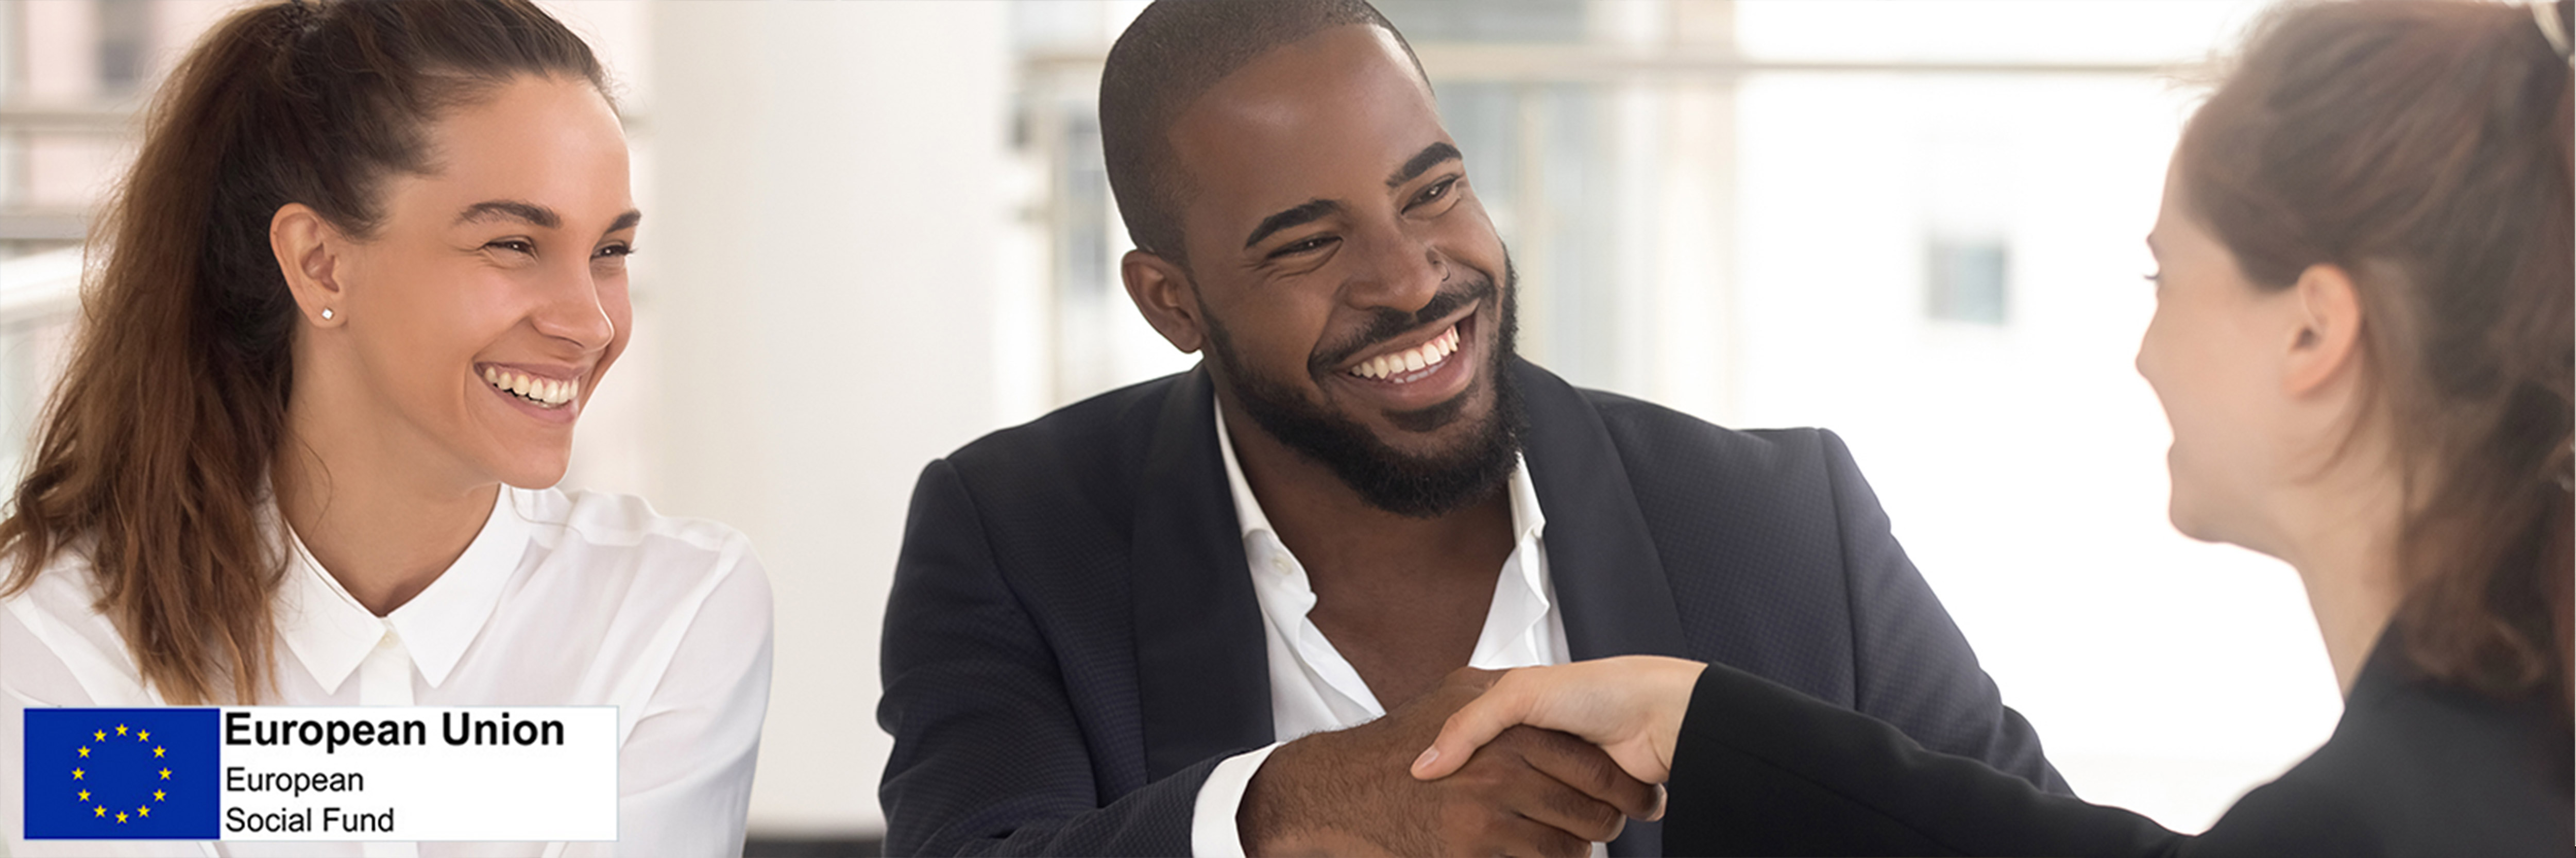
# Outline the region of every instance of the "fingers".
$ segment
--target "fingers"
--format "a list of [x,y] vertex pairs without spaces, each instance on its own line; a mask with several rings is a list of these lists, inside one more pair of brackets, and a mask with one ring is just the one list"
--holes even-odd
[[1450,716],[1433,742],[1412,764],[1412,775],[1418,779],[1432,780],[1454,773],[1468,761],[1474,752],[1506,729],[1525,722],[1533,698],[1524,684],[1513,679],[1520,671],[1496,673],[1482,695],[1471,701]]
[[1592,842],[1548,824],[1526,818],[1521,818],[1500,823],[1490,834],[1492,841],[1488,854],[1553,858],[1583,858],[1590,855]]
[[1603,750],[1576,737],[1555,731],[1519,726],[1504,737],[1532,767],[1596,800],[1607,804],[1623,816],[1644,819],[1653,817],[1659,810],[1658,791],[1654,786],[1631,776]]
[[1522,798],[1517,807],[1522,816],[1589,842],[1605,842],[1618,838],[1629,816],[1621,810],[1571,787],[1560,784],[1541,784]]

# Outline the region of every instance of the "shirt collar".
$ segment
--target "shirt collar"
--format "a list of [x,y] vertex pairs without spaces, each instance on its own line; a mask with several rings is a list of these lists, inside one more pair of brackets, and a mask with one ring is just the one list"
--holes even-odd
[[287,530],[291,550],[279,597],[278,628],[287,645],[326,694],[334,693],[390,629],[399,636],[424,678],[434,687],[441,685],[492,612],[530,545],[532,529],[518,512],[531,502],[518,490],[503,485],[484,526],[456,561],[425,589],[385,618],[373,615],[313,558],[299,537]]
[[[1216,431],[1229,486],[1236,510],[1241,536],[1248,539],[1258,532],[1270,532],[1275,539],[1276,534],[1243,474],[1234,450],[1221,406],[1217,406],[1215,420]],[[1514,525],[1516,547],[1540,538],[1546,523],[1524,456],[1516,451],[1513,470],[1507,484]],[[1534,580],[1531,584],[1543,594],[1545,588]],[[1525,573],[1536,576],[1536,569],[1525,569]]]

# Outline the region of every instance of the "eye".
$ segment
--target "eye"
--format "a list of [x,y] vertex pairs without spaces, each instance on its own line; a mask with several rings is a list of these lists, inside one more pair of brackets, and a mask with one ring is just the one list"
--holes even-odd
[[535,251],[534,243],[525,239],[513,238],[496,240],[488,243],[484,247],[500,249],[522,254],[533,255]]
[[1455,184],[1459,181],[1460,177],[1452,176],[1427,187],[1417,195],[1412,205],[1416,207],[1440,200],[1449,194]]
[[2160,270],[2143,275],[2143,279],[2152,284],[2161,285],[2161,279],[2162,275]]
[[632,246],[624,244],[613,244],[602,247],[594,253],[594,258],[614,258],[632,256],[635,251]]
[[1282,247],[1272,252],[1268,258],[1277,258],[1306,253],[1321,249],[1338,240],[1334,235],[1324,234],[1310,237]]

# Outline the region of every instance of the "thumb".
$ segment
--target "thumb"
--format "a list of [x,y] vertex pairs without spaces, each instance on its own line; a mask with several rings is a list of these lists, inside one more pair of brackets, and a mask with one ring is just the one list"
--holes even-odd
[[1452,714],[1432,743],[1412,764],[1412,774],[1419,780],[1434,780],[1456,772],[1482,746],[1504,731],[1526,720],[1531,700],[1509,674],[1490,689]]

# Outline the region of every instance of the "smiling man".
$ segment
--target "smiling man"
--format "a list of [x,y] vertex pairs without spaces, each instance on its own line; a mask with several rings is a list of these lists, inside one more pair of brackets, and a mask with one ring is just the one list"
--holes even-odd
[[1446,717],[1496,669],[1634,653],[1726,663],[1892,723],[1929,748],[1977,758],[2063,792],[2027,723],[2010,710],[1891,535],[1888,522],[1839,440],[1822,430],[1732,432],[1650,404],[1572,386],[1513,354],[1516,276],[1408,46],[1360,0],[1163,1],[1145,10],[1109,54],[1100,109],[1111,182],[1136,245],[1121,271],[1141,313],[1175,348],[1206,355],[1199,369],[1106,394],[978,441],[927,468],[917,488],[886,625],[880,721],[898,742],[881,788],[892,854],[1537,853],[1657,853],[1652,796],[1593,748],[1561,734],[1518,728],[1441,782],[1412,782],[1406,769]]

